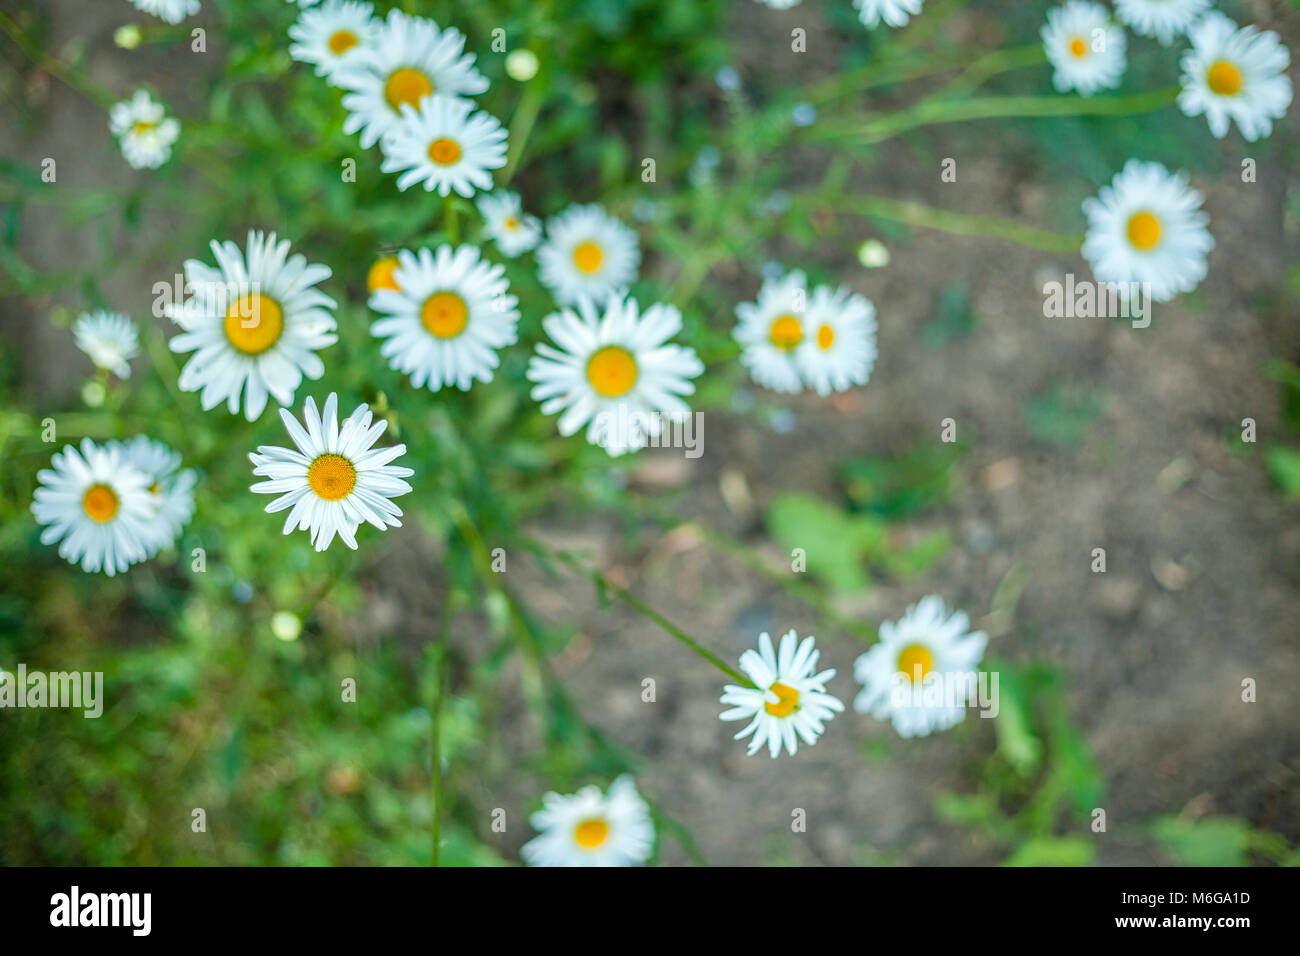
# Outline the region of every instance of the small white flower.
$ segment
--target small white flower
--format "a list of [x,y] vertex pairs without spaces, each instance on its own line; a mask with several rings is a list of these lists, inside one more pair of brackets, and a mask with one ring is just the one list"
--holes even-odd
[[188,16],[198,13],[200,9],[200,0],[131,0],[135,7],[143,12],[156,16],[171,24],[179,23]]
[[302,11],[298,21],[289,27],[289,37],[294,41],[289,48],[290,56],[296,60],[314,65],[316,74],[328,78],[351,56],[371,43],[376,29],[371,4],[349,0],[326,0],[324,5]]
[[1290,64],[1289,50],[1279,42],[1278,34],[1272,31],[1260,32],[1254,25],[1238,29],[1235,23],[1217,12],[1210,12],[1191,28],[1188,34],[1192,48],[1184,53],[1180,64],[1183,72],[1178,104],[1184,114],[1190,116],[1205,115],[1212,133],[1217,139],[1226,136],[1231,123],[1235,122],[1243,138],[1251,142],[1271,134],[1273,121],[1284,116],[1292,100],[1292,80],[1283,72]]
[[437,190],[443,197],[453,191],[469,199],[476,190],[490,190],[492,186],[491,170],[505,166],[507,134],[495,117],[483,111],[472,112],[473,104],[465,99],[434,95],[421,99],[418,110],[407,104],[401,104],[401,117],[381,139],[383,173],[402,172],[396,182],[400,191],[422,182],[426,191]]
[[268,514],[290,509],[282,533],[308,529],[317,552],[326,550],[336,534],[350,549],[357,550],[356,531],[363,522],[382,530],[401,526],[402,511],[390,500],[413,490],[404,479],[415,473],[409,468],[388,464],[406,452],[405,444],[373,449],[373,445],[389,424],[384,418],[372,425],[373,415],[363,403],[340,426],[337,416],[337,395],[331,392],[320,415],[313,398],[306,398],[304,428],[287,408],[279,412],[296,449],[262,445],[249,456],[254,466],[254,474],[269,479],[250,486],[254,493],[281,495],[265,507]]
[[557,427],[561,435],[568,437],[587,425],[587,439],[615,457],[644,446],[662,433],[663,423],[684,420],[691,410],[680,396],[694,393],[693,380],[704,368],[693,349],[668,343],[682,328],[682,314],[672,305],[653,304],[641,315],[636,301],[611,294],[604,305],[604,314],[587,298],[580,299],[576,312],[566,308],[545,318],[543,328],[557,347],[539,342],[528,368],[527,379],[536,383],[530,394],[546,415],[562,412]]
[[134,323],[124,314],[100,310],[93,313],[83,313],[72,327],[77,347],[87,355],[96,367],[111,372],[121,379],[130,377],[129,360],[138,355],[138,332]]
[[1082,251],[1098,280],[1119,283],[1149,283],[1152,299],[1162,302],[1195,288],[1207,273],[1206,257],[1215,244],[1207,228],[1209,217],[1201,208],[1203,197],[1188,185],[1187,173],[1170,174],[1161,164],[1130,160],[1109,185],[1102,188],[1098,197],[1085,200],[1082,207],[1089,225]]
[[1125,50],[1125,36],[1122,29],[1111,21],[1109,11],[1098,3],[1070,0],[1065,5],[1048,10],[1047,21],[1040,31],[1046,55],[1054,68],[1053,83],[1057,90],[1065,91],[1073,89],[1086,96],[1101,90],[1118,87],[1126,67]]
[[1177,35],[1185,34],[1188,29],[1210,6],[1212,0],[1115,0],[1116,13],[1121,20],[1139,35],[1156,37],[1163,46],[1169,46]]
[[911,16],[920,14],[924,0],[854,0],[854,7],[858,10],[861,23],[870,28],[875,28],[883,20],[888,26],[897,28],[907,24]]
[[854,709],[880,720],[890,719],[902,737],[924,736],[962,722],[988,638],[984,631],[969,632],[969,617],[959,610],[949,614],[941,598],[931,595],[910,607],[899,622],[883,622],[879,630],[880,641],[855,660],[854,674],[863,687],[854,701]]
[[631,777],[625,773],[612,782],[607,793],[603,794],[597,786],[590,785],[569,796],[549,791],[543,798],[543,809],[531,815],[530,823],[541,834],[521,847],[521,856],[530,866],[631,866],[643,863],[651,856],[655,835],[649,807],[639,794]]
[[756,1],[772,9],[789,9],[799,4],[802,0],[758,0]]
[[162,443],[140,435],[128,442],[110,442],[107,447],[118,449],[125,461],[149,477],[148,491],[157,508],[157,518],[151,525],[152,535],[146,542],[147,553],[150,558],[160,549],[172,545],[194,513],[194,490],[198,474],[192,469],[181,469],[181,455]]
[[876,358],[876,324],[874,307],[870,301],[841,287],[833,291],[824,285],[814,290],[803,319],[807,334],[794,352],[794,362],[804,382],[823,396],[867,383]]
[[760,288],[756,303],[739,303],[734,310],[739,320],[732,335],[742,348],[741,363],[746,367],[757,384],[778,392],[797,393],[804,387],[795,360],[796,351],[805,339],[808,296],[804,272],[795,270],[781,278],[766,280]]
[[547,239],[538,248],[537,257],[541,281],[549,288],[559,305],[572,305],[584,296],[601,302],[612,292],[625,290],[636,277],[640,256],[637,233],[611,216],[599,204],[573,205],[547,222]]
[[143,90],[137,90],[131,99],[114,104],[109,110],[110,130],[118,139],[125,159],[132,168],[158,168],[170,158],[172,145],[179,136],[180,124],[175,118],[166,117],[164,107]]
[[519,195],[513,192],[499,191],[494,193],[480,196],[477,201],[477,207],[485,222],[485,233],[493,240],[504,255],[514,257],[533,249],[541,239],[541,222],[537,217],[523,213]]
[[794,756],[800,738],[809,746],[814,745],[835,713],[845,709],[840,700],[826,692],[825,684],[837,674],[834,668],[816,672],[820,652],[815,649],[815,638],[810,636],[799,642],[795,631],[791,630],[782,637],[778,651],[774,652],[770,634],[759,635],[759,651],[747,650],[740,656],[740,667],[755,686],[726,685],[720,701],[733,706],[719,716],[724,721],[750,721],[734,738],[741,739],[752,734],[747,753],[752,756],[766,745],[772,758],[776,758],[784,749]]
[[395,370],[410,375],[413,386],[436,391],[448,385],[467,391],[475,380],[490,382],[499,363],[498,350],[515,342],[518,318],[517,298],[509,293],[503,265],[485,262],[475,246],[442,246],[435,253],[421,248],[416,256],[404,249],[397,254],[398,265],[391,277],[398,288],[378,288],[369,299],[370,308],[385,315],[372,323],[371,334],[385,340],[380,350]]

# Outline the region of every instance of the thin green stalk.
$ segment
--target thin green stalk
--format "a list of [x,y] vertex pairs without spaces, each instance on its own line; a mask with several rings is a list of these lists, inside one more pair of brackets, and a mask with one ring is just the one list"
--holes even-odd
[[1066,234],[1047,231],[996,216],[963,214],[921,205],[917,203],[876,196],[850,195],[837,200],[837,211],[864,216],[881,218],[910,225],[931,228],[958,235],[1000,238],[1045,251],[1063,253],[1079,252],[1084,237],[1079,234]]
[[509,183],[517,169],[528,137],[538,117],[543,101],[543,97],[537,86],[538,78],[534,77],[525,88],[519,103],[512,118],[508,132],[508,150],[507,163],[499,178],[500,185],[504,186]]
[[30,41],[14,20],[0,11],[0,30],[9,36],[27,58],[36,66],[106,109],[118,99],[110,90],[95,83],[74,67],[44,52]]
[[441,841],[442,789],[441,749],[441,718],[444,699],[448,684],[448,665],[447,642],[452,614],[453,596],[449,587],[441,609],[437,639],[427,652],[436,671],[434,693],[431,711],[431,802],[432,806],[431,849],[431,865],[438,868]]

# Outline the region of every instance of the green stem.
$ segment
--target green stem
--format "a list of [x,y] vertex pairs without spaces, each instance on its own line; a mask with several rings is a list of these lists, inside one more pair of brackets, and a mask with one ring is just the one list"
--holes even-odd
[[118,99],[110,90],[95,83],[74,67],[44,52],[30,41],[14,20],[0,11],[0,30],[9,36],[27,58],[36,66],[106,109]]
[[870,217],[877,217],[910,225],[931,228],[958,235],[1000,238],[1045,251],[1063,253],[1079,252],[1084,238],[1081,234],[1066,234],[1047,231],[996,216],[963,214],[924,206],[910,201],[894,200],[882,196],[844,196],[837,204],[837,211]]
[[509,183],[516,171],[522,156],[527,139],[539,115],[543,98],[536,84],[538,78],[534,78],[525,89],[511,121],[508,133],[508,150],[507,163],[499,178],[499,184],[504,187]]
[[442,606],[436,642],[429,648],[429,656],[436,671],[433,701],[431,711],[431,780],[432,828],[431,865],[438,868],[441,840],[442,783],[441,754],[441,718],[443,703],[447,688],[447,640],[452,615],[453,597],[449,586]]

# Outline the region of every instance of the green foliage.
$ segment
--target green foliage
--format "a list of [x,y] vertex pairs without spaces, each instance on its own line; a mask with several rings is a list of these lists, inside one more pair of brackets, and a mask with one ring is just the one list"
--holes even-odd
[[1085,439],[1091,427],[1101,416],[1106,406],[1101,393],[1089,388],[1073,386],[1055,386],[1039,397],[1028,401],[1024,409],[1025,426],[1032,437],[1046,444],[1067,447],[1080,445]]

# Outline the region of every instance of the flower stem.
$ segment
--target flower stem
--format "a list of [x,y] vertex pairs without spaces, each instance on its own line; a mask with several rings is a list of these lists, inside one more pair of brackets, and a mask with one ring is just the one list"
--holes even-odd
[[441,610],[437,638],[427,651],[432,666],[436,668],[434,693],[431,711],[431,777],[430,781],[432,826],[431,831],[431,865],[438,868],[441,838],[442,784],[441,753],[441,718],[443,703],[447,688],[447,639],[450,627],[453,603],[451,591],[448,587]]
[[916,226],[931,228],[958,235],[1000,238],[1045,251],[1064,253],[1078,252],[1085,238],[1080,234],[1066,234],[1047,231],[996,216],[963,214],[926,206],[913,202],[868,195],[843,196],[837,203],[838,211],[890,220]]

